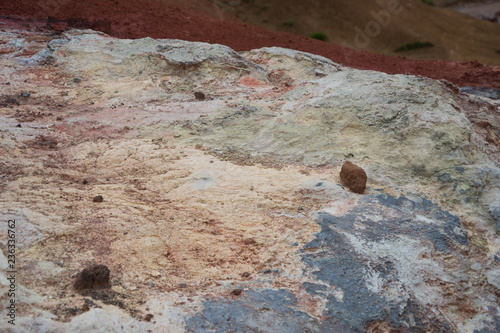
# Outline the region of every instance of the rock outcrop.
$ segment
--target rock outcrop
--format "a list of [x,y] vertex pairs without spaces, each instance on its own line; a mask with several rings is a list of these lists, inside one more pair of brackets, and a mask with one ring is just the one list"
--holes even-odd
[[[121,40],[88,30],[49,36],[36,32],[12,30],[0,32],[1,53],[0,148],[0,209],[2,221],[16,220],[18,309],[15,328],[1,320],[0,329],[24,332],[143,331],[194,332],[384,332],[392,330],[419,332],[491,332],[500,330],[499,297],[500,242],[497,234],[500,206],[500,175],[498,99],[462,93],[452,84],[409,75],[395,75],[350,69],[319,56],[281,48],[266,48],[239,53],[221,45],[155,39]],[[96,261],[110,269],[110,288],[105,292],[75,293],[72,286],[78,273]],[[370,175],[362,197],[341,186],[340,171],[343,160],[353,160]],[[6,275],[7,226],[2,222],[0,263],[2,296],[9,287]],[[97,193],[106,200],[91,202]],[[0,303],[3,312],[7,304],[6,297]]]

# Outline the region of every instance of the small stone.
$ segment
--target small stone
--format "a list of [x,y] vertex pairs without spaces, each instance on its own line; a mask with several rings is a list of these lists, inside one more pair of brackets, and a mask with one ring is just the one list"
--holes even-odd
[[486,275],[488,283],[494,286],[499,289],[500,289],[500,268],[495,268],[497,269],[493,269],[486,272]]
[[234,289],[232,292],[232,294],[237,296],[241,294],[243,290],[238,288],[239,289]]
[[83,183],[84,185],[88,184],[88,183],[87,179],[83,179]]
[[22,97],[26,98],[30,96],[30,93],[24,92],[22,94],[21,92],[21,97]]
[[297,208],[300,212],[301,210],[302,212],[303,208],[302,206],[298,206]]
[[473,263],[471,266],[471,269],[476,270],[474,271],[478,271],[481,270],[482,266],[481,264],[476,262],[477,263]]
[[206,97],[204,93],[202,92],[195,92],[194,95],[197,100],[205,100]]
[[360,167],[356,165],[349,161],[346,161],[341,168],[340,177],[344,185],[348,188],[355,193],[362,194],[366,188],[367,176],[364,170]]
[[103,196],[101,195],[99,195],[93,198],[94,203],[95,202],[103,202]]
[[254,186],[251,186],[250,189],[252,192],[254,190]]
[[250,277],[251,274],[249,272],[245,272],[240,275],[244,278],[246,278]]
[[148,322],[150,322],[154,315],[152,314],[147,314],[146,316],[145,314],[144,320]]
[[16,127],[21,128],[23,126],[21,124],[17,124]]
[[63,118],[59,116],[55,119],[58,121],[62,121],[63,119]]
[[181,288],[186,288],[187,286],[187,284],[185,283],[180,283],[178,286]]
[[95,289],[102,289],[110,287],[110,271],[108,267],[104,265],[94,265],[84,269],[79,273],[77,274],[76,279],[73,286],[76,290]]
[[174,220],[174,216],[170,216],[170,218],[169,219],[173,221]]
[[73,81],[75,83],[80,83],[82,80],[79,78],[74,78]]

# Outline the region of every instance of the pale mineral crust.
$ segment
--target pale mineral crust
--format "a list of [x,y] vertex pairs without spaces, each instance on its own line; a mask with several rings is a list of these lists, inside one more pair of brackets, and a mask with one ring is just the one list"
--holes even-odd
[[[500,330],[499,297],[500,242],[497,234],[500,212],[500,178],[498,144],[498,103],[493,94],[466,94],[448,83],[410,75],[395,75],[351,69],[316,55],[280,48],[265,48],[240,53],[221,45],[149,38],[133,40],[117,39],[89,30],[74,30],[57,35],[4,27],[0,34],[3,52],[0,56],[0,220],[16,220],[17,271],[16,328],[0,320],[0,331],[29,332],[344,332],[492,332]],[[80,272],[95,263],[109,268],[109,288],[76,293],[73,286]],[[342,186],[340,171],[344,160],[354,160],[369,176],[362,196]],[[0,312],[7,309],[7,223],[2,222],[0,230]],[[99,194],[103,202],[92,201]]]

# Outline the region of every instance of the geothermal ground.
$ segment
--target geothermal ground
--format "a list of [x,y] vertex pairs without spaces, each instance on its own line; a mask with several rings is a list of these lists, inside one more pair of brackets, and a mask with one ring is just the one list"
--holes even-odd
[[[486,88],[463,87],[419,76],[353,69],[314,54],[274,47],[237,52],[226,46],[169,39],[119,39],[91,30],[71,30],[60,35],[36,26],[20,26],[18,21],[5,20],[0,36],[0,122],[1,220],[1,313],[9,313],[8,220],[16,221],[15,327],[2,317],[0,330],[16,332],[492,332],[500,330],[500,243],[497,232],[500,228],[499,107],[497,81]],[[110,287],[82,290],[73,288],[80,271],[97,263],[110,269]],[[340,182],[339,171],[346,159],[365,169],[369,179],[363,195],[351,192]]]

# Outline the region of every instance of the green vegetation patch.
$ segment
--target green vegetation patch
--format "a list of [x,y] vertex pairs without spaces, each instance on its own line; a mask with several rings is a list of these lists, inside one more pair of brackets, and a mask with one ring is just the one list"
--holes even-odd
[[408,43],[401,46],[395,49],[394,52],[400,52],[414,50],[428,47],[432,47],[435,46],[431,43],[429,42],[425,42],[415,41],[417,42]]
[[309,37],[323,41],[326,41],[327,39],[327,35],[325,33],[321,32],[317,32],[309,34]]

